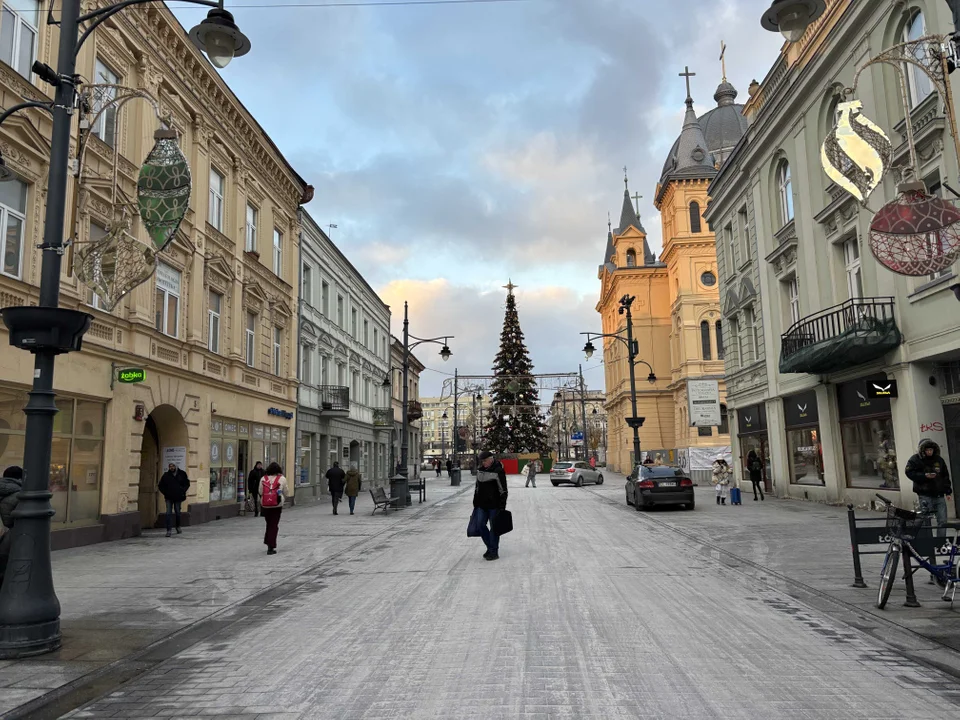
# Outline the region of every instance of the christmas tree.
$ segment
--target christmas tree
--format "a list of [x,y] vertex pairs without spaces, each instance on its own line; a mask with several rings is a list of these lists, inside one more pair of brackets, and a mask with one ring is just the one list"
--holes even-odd
[[504,322],[501,337],[500,349],[494,361],[493,371],[495,376],[491,389],[492,402],[486,427],[484,448],[496,453],[542,452],[547,446],[545,428],[539,410],[537,384],[520,325],[513,288],[517,287],[510,282],[506,287],[508,292]]

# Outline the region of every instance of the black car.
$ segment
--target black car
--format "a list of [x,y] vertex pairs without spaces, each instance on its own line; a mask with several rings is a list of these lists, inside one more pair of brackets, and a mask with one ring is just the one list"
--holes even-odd
[[672,466],[661,466],[639,465],[626,480],[626,501],[628,505],[634,505],[637,510],[646,510],[655,505],[681,505],[688,510],[694,509],[695,505],[693,482],[681,468]]

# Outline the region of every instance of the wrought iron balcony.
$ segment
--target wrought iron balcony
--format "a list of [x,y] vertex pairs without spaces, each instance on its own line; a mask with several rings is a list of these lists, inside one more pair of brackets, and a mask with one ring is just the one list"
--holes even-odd
[[349,413],[350,406],[349,399],[349,387],[324,385],[318,387],[320,402],[320,409],[325,413]]
[[373,425],[377,427],[393,427],[394,420],[393,408],[373,408]]
[[796,323],[781,337],[780,373],[800,373],[823,374],[877,360],[901,344],[902,335],[897,326],[894,313],[894,297],[853,299],[805,318]]
[[410,422],[421,419],[423,416],[422,404],[418,401],[408,401],[408,419]]

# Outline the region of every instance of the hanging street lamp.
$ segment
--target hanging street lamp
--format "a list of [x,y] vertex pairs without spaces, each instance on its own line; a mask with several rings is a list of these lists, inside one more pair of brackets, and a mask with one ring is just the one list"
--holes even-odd
[[761,24],[764,29],[773,32],[780,32],[788,42],[793,43],[801,39],[807,28],[821,16],[826,10],[825,0],[773,0],[771,7],[762,15]]

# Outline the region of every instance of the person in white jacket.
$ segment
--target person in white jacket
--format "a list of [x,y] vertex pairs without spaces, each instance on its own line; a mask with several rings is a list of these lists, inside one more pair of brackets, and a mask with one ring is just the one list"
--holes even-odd
[[716,492],[717,504],[721,504],[725,505],[732,473],[732,469],[722,455],[718,455],[712,466],[712,474]]

